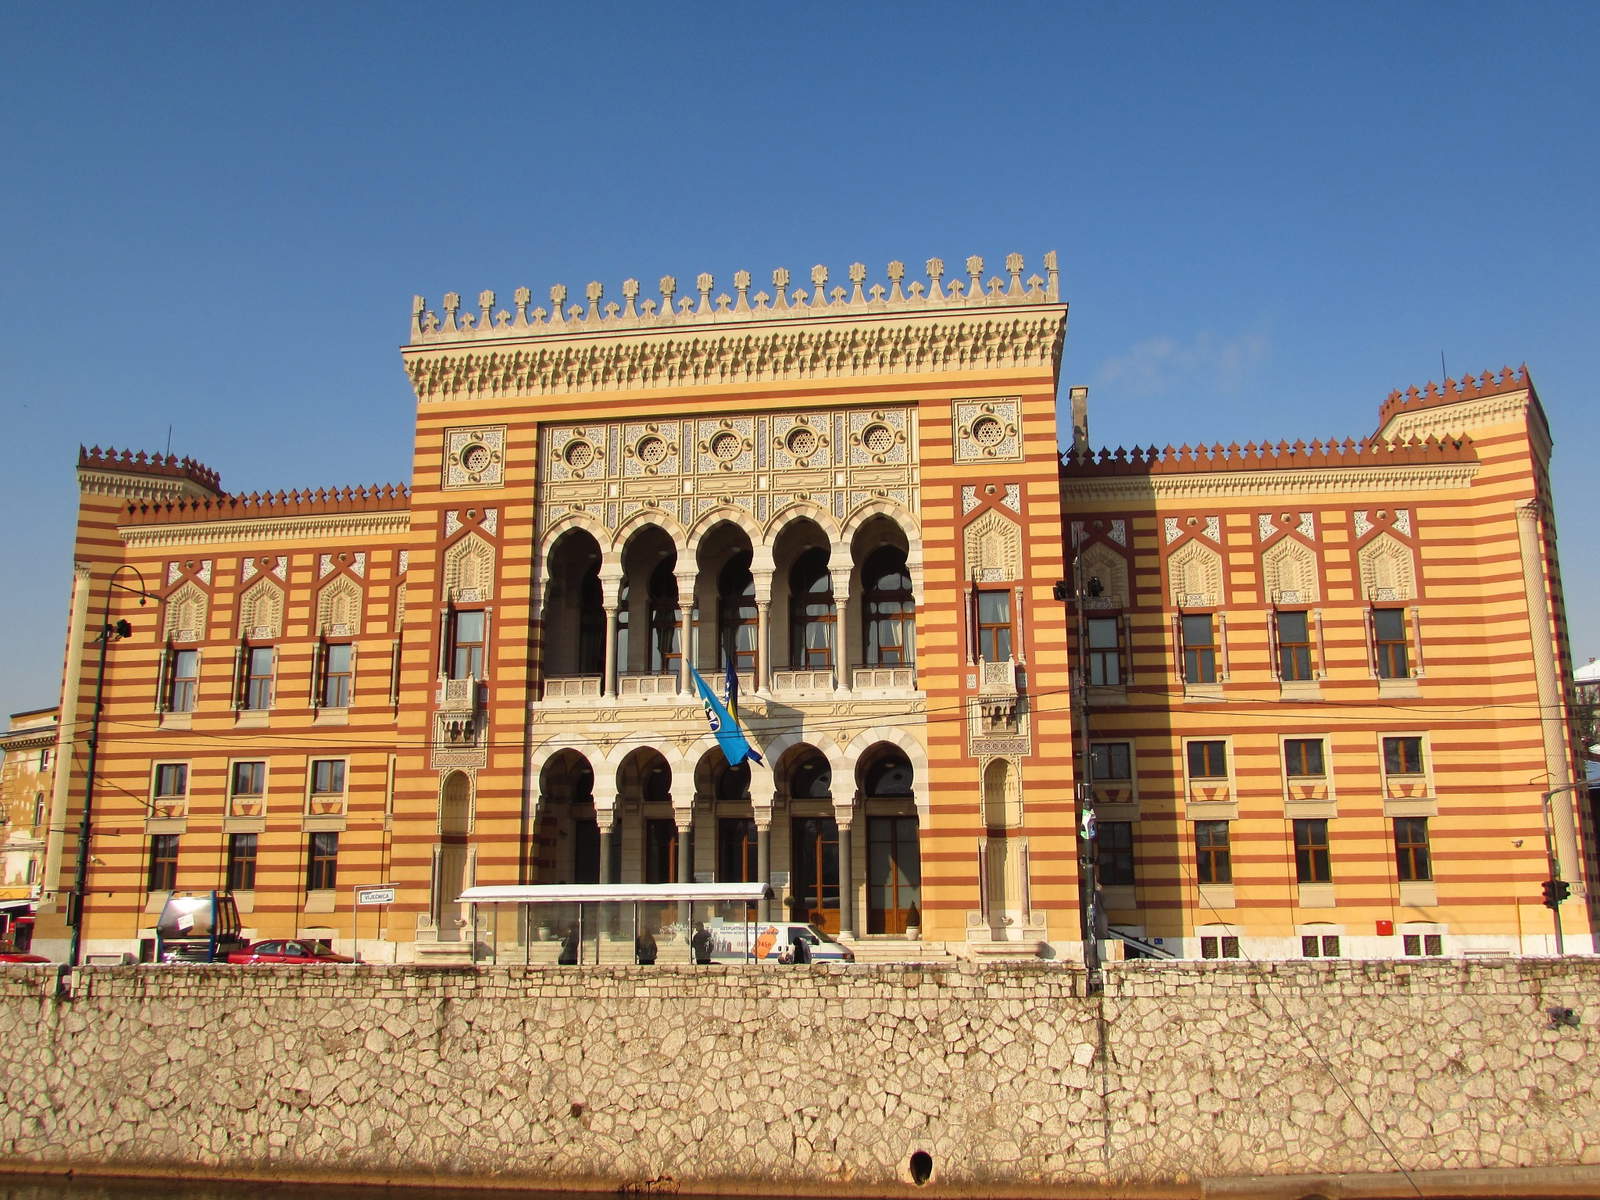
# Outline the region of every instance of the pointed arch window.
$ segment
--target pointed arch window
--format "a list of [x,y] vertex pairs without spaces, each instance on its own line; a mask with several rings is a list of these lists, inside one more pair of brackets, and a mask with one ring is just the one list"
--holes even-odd
[[863,567],[864,597],[865,601],[864,658],[867,666],[911,664],[915,659],[915,603],[904,551],[892,546],[884,546],[873,552]]
[[674,571],[676,555],[661,560],[652,573],[649,586],[650,663],[649,668],[652,673],[668,674],[677,673],[682,656],[678,606],[678,585]]
[[812,547],[801,555],[790,571],[790,634],[791,664],[797,668],[828,668],[833,666],[835,614],[832,581],[827,562],[827,550]]
[[739,672],[753,672],[757,665],[757,629],[758,615],[754,580],[750,569],[752,556],[748,551],[741,551],[733,556],[722,569],[718,578],[718,638],[721,662],[732,662]]
[[580,674],[589,675],[599,674],[604,670],[606,616],[602,589],[597,566],[584,577],[580,589],[580,608],[578,618],[578,670]]

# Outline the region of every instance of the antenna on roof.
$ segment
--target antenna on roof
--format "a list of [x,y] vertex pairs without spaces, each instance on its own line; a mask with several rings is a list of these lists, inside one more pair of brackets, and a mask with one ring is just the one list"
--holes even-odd
[[169,423],[167,434],[165,456],[170,457],[171,452],[171,447],[172,425]]
[[1440,355],[1441,361],[1441,386],[1444,380],[1448,378],[1448,373],[1445,364],[1445,355],[1443,350],[1441,349]]

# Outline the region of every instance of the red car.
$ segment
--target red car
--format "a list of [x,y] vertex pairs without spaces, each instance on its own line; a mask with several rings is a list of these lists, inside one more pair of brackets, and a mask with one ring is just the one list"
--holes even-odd
[[324,943],[306,939],[288,939],[259,941],[228,955],[226,961],[231,964],[242,965],[283,964],[289,965],[346,964],[354,962],[353,958],[335,953]]
[[35,954],[10,951],[0,952],[0,964],[10,963],[33,964],[42,964],[52,962],[49,958]]

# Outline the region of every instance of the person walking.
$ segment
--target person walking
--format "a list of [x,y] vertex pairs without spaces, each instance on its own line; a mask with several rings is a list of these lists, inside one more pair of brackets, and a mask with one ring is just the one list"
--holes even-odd
[[712,936],[702,922],[696,922],[691,940],[691,947],[694,962],[699,965],[709,965],[711,961],[713,941]]

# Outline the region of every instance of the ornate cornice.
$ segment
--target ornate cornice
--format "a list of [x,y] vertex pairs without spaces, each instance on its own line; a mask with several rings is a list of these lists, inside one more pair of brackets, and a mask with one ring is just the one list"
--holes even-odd
[[234,542],[260,542],[305,541],[344,537],[382,538],[403,536],[410,531],[410,512],[389,510],[375,513],[338,513],[265,519],[130,525],[119,525],[119,533],[130,548],[152,548],[201,545]]
[[77,472],[80,492],[112,496],[124,500],[149,502],[204,498],[215,494],[200,484],[185,479],[124,473],[108,470],[80,467]]
[[793,321],[728,329],[623,331],[611,336],[543,337],[498,345],[460,345],[403,349],[406,369],[420,402],[457,402],[485,398],[731,384],[880,377],[895,375],[1005,369],[1056,371],[1065,331],[1065,305],[1018,306],[1002,312],[910,313],[881,318],[849,317],[798,327]]
[[1493,426],[1526,421],[1530,438],[1541,458],[1549,456],[1550,442],[1543,420],[1528,420],[1530,407],[1536,402],[1531,392],[1525,389],[1480,400],[1454,402],[1450,404],[1409,410],[1402,408],[1394,411],[1380,431],[1380,436],[1398,438],[1451,437]]
[[35,726],[0,732],[0,752],[10,753],[28,749],[53,747],[57,741],[58,726],[54,723],[44,726]]
[[1104,476],[1062,479],[1062,494],[1067,503],[1124,502],[1186,498],[1305,494],[1366,494],[1411,490],[1443,490],[1468,486],[1480,470],[1477,461],[1444,464],[1286,471],[1231,471],[1189,474]]

